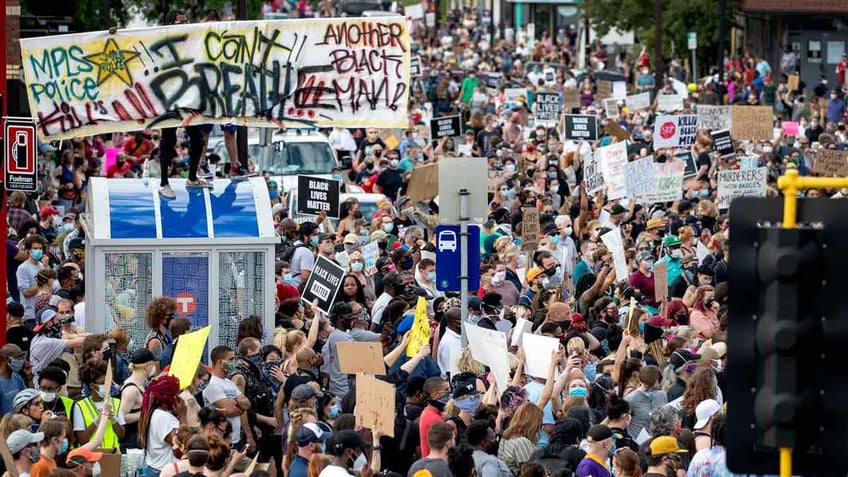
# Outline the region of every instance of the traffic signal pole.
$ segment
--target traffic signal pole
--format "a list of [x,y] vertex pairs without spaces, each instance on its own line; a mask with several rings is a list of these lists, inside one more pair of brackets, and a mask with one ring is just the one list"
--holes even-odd
[[[778,187],[784,195],[783,228],[797,228],[797,195],[799,191],[814,188],[843,188],[848,187],[848,178],[828,177],[802,177],[797,169],[791,168],[785,171],[784,175],[778,178]],[[780,463],[780,477],[792,477],[792,447],[779,447]]]

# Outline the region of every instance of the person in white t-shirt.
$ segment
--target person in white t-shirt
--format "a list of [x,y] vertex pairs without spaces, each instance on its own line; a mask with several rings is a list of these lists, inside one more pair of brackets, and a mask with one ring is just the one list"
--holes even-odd
[[[251,408],[250,401],[241,393],[233,382],[228,377],[238,364],[233,350],[225,346],[218,346],[211,351],[212,368],[211,376],[207,386],[202,393],[205,406],[215,408],[223,412],[232,426],[233,430],[231,444],[237,444],[241,439],[241,416]],[[248,453],[253,449],[247,449]]]
[[178,396],[180,389],[179,380],[173,376],[161,376],[146,386],[143,399],[146,405],[142,408],[139,424],[139,442],[145,451],[146,476],[158,476],[162,469],[168,465],[179,460],[173,455],[172,446],[176,433],[180,425],[178,416],[180,406]]

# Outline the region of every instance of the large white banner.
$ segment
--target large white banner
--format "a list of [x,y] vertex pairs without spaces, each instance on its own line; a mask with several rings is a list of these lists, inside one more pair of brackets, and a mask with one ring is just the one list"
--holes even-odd
[[320,127],[406,127],[409,88],[410,40],[405,17],[310,19],[203,23],[139,29],[121,30],[112,35],[105,31],[21,39],[22,64],[30,107],[42,139],[62,139],[107,132],[208,123],[232,123],[255,126]]

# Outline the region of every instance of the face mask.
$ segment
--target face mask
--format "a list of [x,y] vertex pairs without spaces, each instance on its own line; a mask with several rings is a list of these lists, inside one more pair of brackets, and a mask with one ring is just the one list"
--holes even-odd
[[682,254],[681,255],[681,251],[678,249],[674,249],[676,250],[671,250],[670,255],[673,259],[680,259]]
[[557,191],[559,188],[559,184],[557,183],[551,183],[550,186],[550,190],[553,192]]
[[318,246],[319,242],[319,236],[314,236],[310,238],[310,244],[314,247]]
[[341,180],[341,176],[338,174],[334,174],[331,176],[333,180]]
[[355,272],[360,272],[362,271],[364,266],[362,262],[361,262],[356,261],[351,263],[351,270]]
[[548,288],[549,284],[550,286],[550,281],[546,276],[542,281],[542,288]]
[[387,223],[382,226],[384,232],[389,233],[394,229],[394,224],[392,223]]
[[292,275],[291,273],[288,273],[283,276],[283,282],[286,284],[291,284],[293,280]]
[[104,383],[103,385],[99,385],[97,391],[98,395],[102,398],[105,398],[107,395],[107,391]]
[[55,393],[39,392],[40,396],[42,400],[42,401],[50,403],[56,400],[57,396],[58,395],[54,392]]
[[703,189],[699,191],[699,195],[702,197],[707,197],[709,194],[709,190]]
[[238,364],[235,360],[233,360],[226,363],[225,368],[226,372],[228,375],[233,373],[236,371]]
[[436,280],[436,272],[434,271],[430,271],[432,272],[428,272],[427,277],[427,281],[434,283]]
[[643,321],[642,323],[638,323],[638,329],[640,333],[644,333],[645,328],[645,324]]
[[111,349],[107,349],[107,350],[102,352],[102,357],[103,361],[107,362],[111,360],[112,356],[112,352]]
[[689,363],[688,365],[687,363],[685,370],[686,372],[691,374],[694,373],[697,368],[697,364],[695,363]]
[[707,308],[711,308],[712,307],[714,303],[714,299],[712,298],[708,298],[710,299],[705,300],[704,304]]
[[693,199],[698,197],[699,193],[698,191],[690,191],[689,196]]
[[60,232],[70,232],[74,230],[75,228],[73,224],[63,224],[60,229]]
[[318,443],[319,452],[323,454],[324,453],[326,452],[326,448],[325,443],[321,442],[322,443]]
[[390,167],[393,168],[397,168],[399,164],[399,161],[396,159],[392,159],[390,162]]
[[557,245],[560,243],[561,237],[557,235],[553,235],[555,236],[551,236],[550,239],[551,244],[556,245]]
[[615,454],[617,446],[615,445],[615,441],[613,441],[613,444],[610,449],[608,454],[610,458],[611,457]]
[[39,261],[43,256],[43,250],[37,249],[35,250],[31,250],[30,254],[33,259],[37,261]]
[[414,262],[412,258],[407,258],[406,260],[405,258],[401,264],[402,268],[408,270],[412,268]]
[[474,412],[479,404],[479,399],[475,398],[468,399],[460,400],[453,401],[459,409],[470,414]]
[[198,393],[202,393],[206,388],[208,384],[208,381],[201,381],[197,386],[197,391]]
[[555,172],[549,172],[547,175],[549,176],[547,177],[552,179],[557,177],[557,173]]
[[557,269],[556,267],[552,267],[544,270],[545,275],[552,277],[556,275]]
[[525,256],[522,254],[521,256],[520,254],[517,260],[517,264],[519,268],[524,266],[526,263],[526,256]]
[[505,170],[507,170],[509,172],[515,172],[516,168],[516,165],[514,164],[506,164],[505,166]]
[[364,468],[367,463],[367,459],[364,453],[360,453],[358,457],[353,462],[352,470],[356,473],[360,472]]
[[708,279],[699,279],[699,285],[709,285],[711,284],[711,280],[707,278]]
[[569,395],[570,397],[574,397],[585,398],[587,395],[587,390],[586,388],[581,386],[577,386],[570,389],[569,390]]
[[58,450],[58,454],[63,454],[67,452],[68,450],[68,439],[64,438]]
[[338,404],[333,404],[330,409],[328,416],[331,420],[337,418],[340,413],[340,408]]
[[33,463],[37,462],[40,458],[40,447],[37,446],[33,448],[32,447],[28,459]]
[[510,194],[510,191],[508,190],[502,190],[500,193],[503,198],[509,198]]
[[9,357],[8,362],[9,368],[14,372],[19,374],[22,369],[24,364],[24,360],[16,358],[10,358]]
[[154,366],[152,367],[151,367],[147,375],[148,379],[153,379],[156,375],[156,367]]

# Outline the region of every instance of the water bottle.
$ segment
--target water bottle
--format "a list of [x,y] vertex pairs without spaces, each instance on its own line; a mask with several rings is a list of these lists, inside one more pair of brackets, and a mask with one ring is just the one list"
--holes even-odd
[[146,159],[142,166],[142,177],[144,185],[147,186],[149,182],[150,173],[149,172],[149,163],[150,159]]

